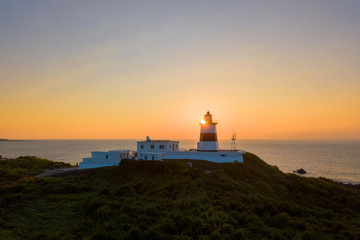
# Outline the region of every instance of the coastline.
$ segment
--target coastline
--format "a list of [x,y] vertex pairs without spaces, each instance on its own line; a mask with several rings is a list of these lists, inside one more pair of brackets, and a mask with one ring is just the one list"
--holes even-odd
[[[291,173],[297,169],[304,168],[307,172],[306,177],[323,177],[346,184],[360,184],[360,166],[358,163],[360,159],[360,141],[356,140],[352,141],[314,141],[304,140],[289,141],[237,140],[237,148],[255,153],[269,164],[277,167],[282,171],[286,173]],[[4,158],[15,158],[19,156],[35,156],[56,161],[62,161],[75,165],[91,155],[91,151],[97,151],[122,150],[127,149],[136,150],[136,140],[121,139],[119,140],[40,140],[0,141],[0,154]],[[181,140],[180,147],[186,149],[195,147],[196,140]],[[219,145],[223,148],[230,148],[231,144],[231,140],[220,140]]]
[[5,142],[20,141],[29,141],[27,140],[14,139],[10,139],[0,138],[0,142]]

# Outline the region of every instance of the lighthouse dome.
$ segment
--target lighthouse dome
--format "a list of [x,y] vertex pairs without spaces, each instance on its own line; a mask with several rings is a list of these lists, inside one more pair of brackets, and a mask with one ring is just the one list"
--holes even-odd
[[206,123],[212,123],[212,116],[208,110],[206,115],[204,115],[204,119]]

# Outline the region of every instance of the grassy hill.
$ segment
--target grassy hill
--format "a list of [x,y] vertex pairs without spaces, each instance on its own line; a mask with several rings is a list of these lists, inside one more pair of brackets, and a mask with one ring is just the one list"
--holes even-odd
[[185,161],[145,161],[123,160],[118,167],[108,167],[69,176],[36,179],[32,178],[24,178],[14,183],[0,187],[0,239],[360,239],[360,192],[325,178],[307,178],[281,172],[277,167],[269,166],[255,155],[246,152],[243,163],[227,163],[217,164],[193,160],[193,168],[188,167]]
[[28,176],[34,176],[41,173],[46,169],[50,168],[71,167],[72,165],[68,163],[50,161],[46,159],[39,158],[32,156],[21,156],[15,159],[8,159],[0,160],[0,185],[2,182],[18,180]]

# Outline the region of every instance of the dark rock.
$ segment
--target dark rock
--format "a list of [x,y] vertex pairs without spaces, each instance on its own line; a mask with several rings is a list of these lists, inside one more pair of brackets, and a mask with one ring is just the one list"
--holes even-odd
[[295,171],[295,172],[299,174],[306,174],[307,172],[302,168]]
[[360,184],[356,184],[348,183],[349,184],[341,183],[344,185],[352,189],[356,190],[360,190]]

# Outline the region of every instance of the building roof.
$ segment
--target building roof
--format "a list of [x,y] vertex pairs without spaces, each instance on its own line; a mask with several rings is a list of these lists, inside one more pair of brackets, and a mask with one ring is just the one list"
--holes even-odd
[[131,152],[131,150],[112,150],[108,151],[92,151],[92,153],[118,153]]
[[179,143],[179,141],[169,140],[151,140],[145,141],[147,140],[143,141],[137,141],[137,143],[153,142],[156,142],[154,143],[159,142],[175,142]]

